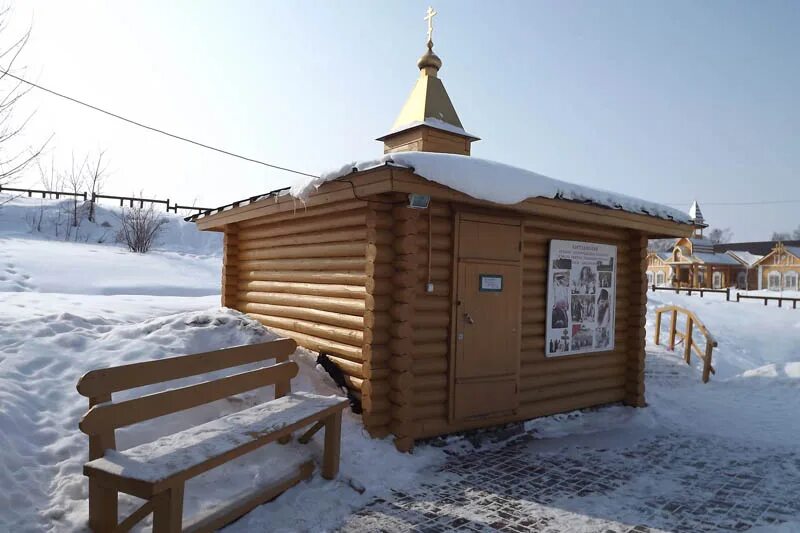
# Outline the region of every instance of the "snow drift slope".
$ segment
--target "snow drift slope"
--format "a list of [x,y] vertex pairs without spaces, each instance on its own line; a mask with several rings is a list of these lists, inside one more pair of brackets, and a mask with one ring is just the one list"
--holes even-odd
[[[147,254],[135,254],[115,243],[113,237],[119,225],[119,209],[97,205],[96,224],[84,219],[65,242],[65,225],[57,226],[56,217],[64,217],[64,208],[70,201],[18,198],[0,207],[0,294],[12,292],[30,292],[80,294],[140,294],[166,296],[197,296],[219,294],[221,269],[221,238],[219,234],[198,231],[194,224],[184,222],[179,216],[163,214],[167,221],[154,251]],[[31,220],[42,216],[41,231],[37,231]],[[0,195],[1,203],[8,195]]]
[[[120,226],[121,207],[96,204],[95,223],[87,220],[88,204],[79,204],[79,226],[77,230],[69,228],[68,219],[69,211],[72,207],[72,201],[21,197],[15,197],[5,193],[0,194],[0,235],[13,238],[54,240],[115,245],[115,236]],[[199,232],[193,223],[184,222],[183,215],[160,212],[157,214],[166,221],[154,246],[154,250],[165,250],[203,255],[221,255],[222,236],[215,232]]]

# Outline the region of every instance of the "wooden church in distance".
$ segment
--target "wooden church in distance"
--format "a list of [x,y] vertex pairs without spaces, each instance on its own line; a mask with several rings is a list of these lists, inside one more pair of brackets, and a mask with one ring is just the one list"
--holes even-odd
[[[345,374],[348,385],[363,402],[363,424],[376,438],[393,434],[399,450],[409,450],[416,439],[516,421],[612,402],[644,407],[644,363],[646,296],[645,260],[648,238],[691,236],[694,228],[686,215],[672,209],[612,193],[575,186],[520,169],[471,157],[471,143],[478,139],[464,130],[438,74],[441,64],[429,38],[427,52],[419,59],[420,76],[393,129],[382,137],[385,155],[376,161],[352,165],[316,181],[301,202],[287,190],[276,191],[190,217],[200,229],[224,232],[223,305],[245,312],[273,330],[312,350],[326,352]],[[585,249],[610,245],[615,257],[575,271],[565,259],[551,259],[556,244],[566,242]],[[594,295],[614,290],[611,300]]]

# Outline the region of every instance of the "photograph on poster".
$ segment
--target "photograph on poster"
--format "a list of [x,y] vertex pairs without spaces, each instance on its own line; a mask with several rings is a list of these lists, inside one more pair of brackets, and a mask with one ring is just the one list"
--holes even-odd
[[560,356],[613,350],[614,346],[614,327],[616,245],[574,241],[552,240],[550,246],[547,301],[548,317],[547,339],[545,346],[546,356]]

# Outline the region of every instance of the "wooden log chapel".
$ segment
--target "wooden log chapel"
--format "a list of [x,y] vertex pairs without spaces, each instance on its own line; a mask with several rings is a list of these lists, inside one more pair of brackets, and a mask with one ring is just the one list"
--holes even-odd
[[470,157],[471,144],[479,139],[465,131],[438,75],[442,62],[434,52],[429,30],[427,50],[418,62],[419,77],[391,132],[377,139],[384,143],[384,157],[372,162],[357,163],[313,181],[305,189],[281,190],[190,217],[201,230],[224,232],[223,305],[249,314],[267,327],[309,349],[325,353],[345,373],[347,385],[363,403],[363,423],[373,437],[395,436],[397,448],[407,452],[417,439],[522,420],[613,402],[644,407],[644,368],[647,238],[690,237],[694,230],[689,216],[670,208],[612,193],[576,186],[513,167]]

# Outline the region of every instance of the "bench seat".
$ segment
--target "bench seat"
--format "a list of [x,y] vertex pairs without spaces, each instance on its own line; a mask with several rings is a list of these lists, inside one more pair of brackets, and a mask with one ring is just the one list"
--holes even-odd
[[156,485],[167,484],[172,480],[186,479],[216,466],[216,459],[238,451],[245,452],[241,448],[257,443],[257,447],[318,419],[327,412],[333,413],[343,408],[348,400],[335,396],[324,396],[306,392],[296,392],[185,430],[123,451],[107,450],[104,456],[86,463],[84,469],[84,474],[138,481],[138,486],[153,485],[147,492],[158,492]]

